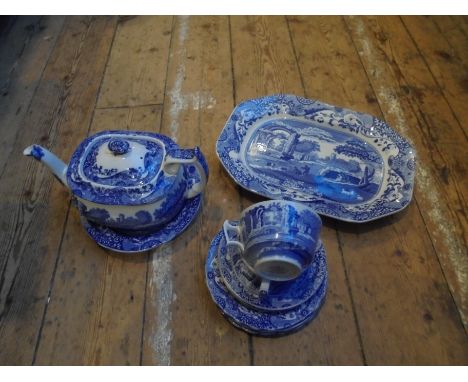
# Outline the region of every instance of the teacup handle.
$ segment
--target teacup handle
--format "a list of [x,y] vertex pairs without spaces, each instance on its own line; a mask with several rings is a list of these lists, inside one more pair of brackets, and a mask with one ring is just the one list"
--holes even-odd
[[185,193],[185,198],[190,199],[202,193],[207,182],[208,172],[208,168],[204,157],[199,148],[195,147],[194,149],[180,149],[169,152],[165,159],[164,168],[168,174],[172,172],[169,166],[175,164],[192,164],[194,166],[200,180],[189,185]]
[[270,286],[270,280],[266,279],[262,279],[259,289],[260,293],[265,294],[267,294],[269,290]]
[[244,245],[240,241],[233,239],[230,238],[229,232],[235,231],[237,237],[240,237],[240,227],[237,225],[232,225],[230,221],[226,220],[223,224],[223,229],[226,242],[227,245],[235,245],[239,247],[242,252],[244,252]]

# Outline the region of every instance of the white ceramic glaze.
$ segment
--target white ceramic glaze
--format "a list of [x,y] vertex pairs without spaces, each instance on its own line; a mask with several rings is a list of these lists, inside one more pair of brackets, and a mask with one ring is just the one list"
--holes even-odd
[[48,166],[56,177],[71,190],[76,199],[80,213],[86,220],[121,231],[154,231],[174,218],[184,206],[185,200],[196,197],[203,192],[207,180],[208,168],[200,149],[181,149],[168,137],[153,133],[125,131],[104,131],[84,140],[75,151],[68,166],[48,150],[38,145],[32,145],[24,150],[24,154],[35,158]]
[[244,261],[250,270],[265,280],[261,288],[266,293],[269,288],[269,281],[285,281],[295,279],[311,264],[317,245],[322,224],[320,218],[314,210],[303,204],[296,202],[280,200],[272,200],[254,204],[243,211],[239,221],[224,221],[223,230],[227,246],[235,246],[239,250]]
[[216,151],[220,160],[235,182],[250,191],[271,199],[296,200],[311,206],[317,213],[350,222],[366,222],[401,211],[410,203],[413,193],[416,154],[410,143],[382,121],[372,116],[317,101],[291,95],[279,94],[245,101],[236,106],[216,142]]

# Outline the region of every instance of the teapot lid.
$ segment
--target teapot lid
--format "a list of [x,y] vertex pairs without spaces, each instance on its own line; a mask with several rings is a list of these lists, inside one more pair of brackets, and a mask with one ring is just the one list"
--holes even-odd
[[154,202],[167,192],[172,187],[176,176],[167,174],[162,171],[162,166],[167,153],[180,147],[170,139],[163,135],[154,133],[127,131],[103,131],[85,139],[78,147],[72,156],[67,172],[67,181],[73,194],[78,197],[98,204],[117,205],[136,205]]

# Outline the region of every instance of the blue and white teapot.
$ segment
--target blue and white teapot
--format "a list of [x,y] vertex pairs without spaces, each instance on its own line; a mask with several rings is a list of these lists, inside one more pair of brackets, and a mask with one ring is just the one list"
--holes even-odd
[[186,200],[194,197],[203,192],[208,176],[207,164],[199,148],[191,149],[182,149],[168,137],[157,133],[126,131],[104,131],[85,139],[74,152],[68,166],[49,151],[38,145],[31,145],[23,151],[25,155],[31,156],[47,165],[61,182],[70,189],[75,198],[82,217],[92,222],[128,233],[156,230],[174,218],[182,208]]

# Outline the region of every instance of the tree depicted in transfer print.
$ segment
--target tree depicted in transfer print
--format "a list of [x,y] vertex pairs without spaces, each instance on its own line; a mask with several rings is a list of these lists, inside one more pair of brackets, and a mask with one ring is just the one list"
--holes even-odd
[[344,145],[339,145],[334,148],[334,150],[336,153],[345,155],[349,157],[355,157],[364,161],[368,161],[372,162],[379,161],[380,157],[363,141],[355,139],[351,139],[346,141]]

